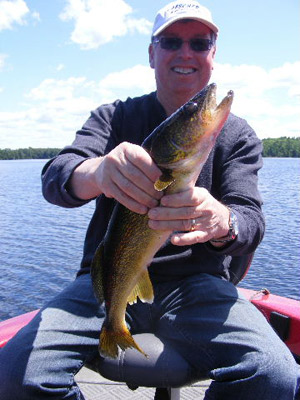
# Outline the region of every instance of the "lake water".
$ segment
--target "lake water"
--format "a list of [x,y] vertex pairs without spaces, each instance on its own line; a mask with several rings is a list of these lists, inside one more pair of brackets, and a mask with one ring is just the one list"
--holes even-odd
[[[15,160],[13,161],[0,161],[0,199],[1,203],[0,230],[0,320],[8,318],[37,308],[60,291],[74,278],[80,263],[85,232],[94,207],[93,202],[78,209],[65,209],[51,205],[44,200],[41,193],[40,173],[45,160]],[[264,240],[256,252],[250,271],[240,286],[259,290],[265,286],[274,294],[300,299],[300,159],[276,159],[266,158],[260,174],[260,188],[264,201],[264,211],[266,218],[267,228]]]

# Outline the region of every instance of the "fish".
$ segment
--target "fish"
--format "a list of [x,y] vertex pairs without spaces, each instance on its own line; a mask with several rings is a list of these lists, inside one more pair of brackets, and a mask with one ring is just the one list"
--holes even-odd
[[[134,348],[147,357],[147,355],[134,340],[126,324],[125,315],[127,305],[135,303],[138,298],[143,302],[153,302],[154,296],[152,284],[148,272],[148,267],[156,253],[171,235],[172,231],[162,230],[154,230],[148,227],[148,216],[135,213],[116,201],[116,203],[104,238],[97,248],[91,264],[91,274],[94,293],[99,303],[105,302],[106,316],[100,333],[99,346],[100,356],[112,358],[118,357],[119,349]],[[206,161],[229,114],[234,94],[230,90],[218,106],[216,100],[216,84],[212,83],[206,87],[159,125],[143,142],[142,146],[150,155],[163,173],[154,184],[155,189],[168,194],[180,192],[194,186],[203,166]]]

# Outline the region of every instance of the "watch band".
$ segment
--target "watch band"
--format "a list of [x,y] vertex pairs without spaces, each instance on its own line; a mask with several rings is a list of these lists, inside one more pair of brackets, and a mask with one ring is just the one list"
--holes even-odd
[[223,237],[216,239],[211,239],[210,241],[213,243],[226,243],[232,241],[237,237],[238,233],[238,225],[237,218],[233,211],[229,208],[229,230],[227,235]]

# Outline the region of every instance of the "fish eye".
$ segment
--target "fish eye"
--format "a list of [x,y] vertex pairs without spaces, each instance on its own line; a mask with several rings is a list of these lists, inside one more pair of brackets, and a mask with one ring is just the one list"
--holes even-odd
[[193,114],[198,108],[198,104],[196,102],[190,101],[192,102],[188,102],[185,107],[185,111],[189,113],[189,114]]

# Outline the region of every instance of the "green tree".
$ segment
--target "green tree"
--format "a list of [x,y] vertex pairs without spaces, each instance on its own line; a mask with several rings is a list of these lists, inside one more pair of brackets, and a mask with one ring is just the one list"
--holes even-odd
[[61,150],[57,148],[34,148],[30,147],[28,148],[22,148],[13,150],[8,148],[4,149],[0,149],[0,160],[4,160],[25,159],[48,159],[54,157]]
[[281,137],[279,138],[270,138],[262,140],[263,144],[263,157],[300,157],[300,137],[296,137],[292,138],[288,137]]

